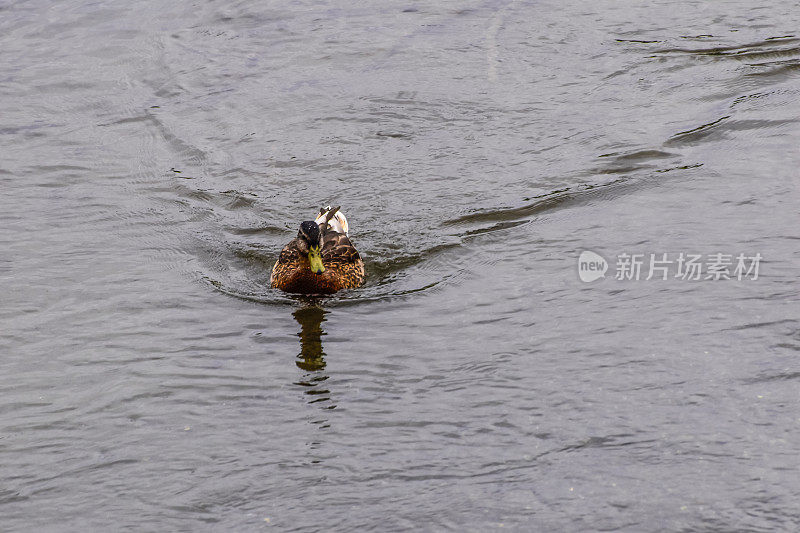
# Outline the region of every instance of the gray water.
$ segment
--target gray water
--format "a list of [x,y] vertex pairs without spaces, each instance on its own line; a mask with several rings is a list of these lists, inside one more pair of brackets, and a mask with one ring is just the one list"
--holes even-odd
[[[798,169],[800,165],[800,8],[796,3],[708,2],[380,2],[92,2],[0,1],[0,531],[444,531],[792,531],[800,528],[800,316],[798,312]],[[267,288],[272,262],[303,220],[325,204],[341,205],[369,274],[365,287],[318,301],[288,296]],[[764,258],[744,279],[682,279],[673,263],[666,278],[648,275],[650,257],[719,254]],[[596,252],[609,263],[604,279],[581,281],[577,260],[582,251]],[[643,254],[640,279],[616,279],[620,254]]]

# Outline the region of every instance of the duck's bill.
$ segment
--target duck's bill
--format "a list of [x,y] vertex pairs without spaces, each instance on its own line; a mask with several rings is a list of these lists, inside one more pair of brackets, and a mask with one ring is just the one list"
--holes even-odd
[[315,273],[319,274],[323,273],[325,269],[321,258],[320,247],[311,247],[308,256],[311,270]]

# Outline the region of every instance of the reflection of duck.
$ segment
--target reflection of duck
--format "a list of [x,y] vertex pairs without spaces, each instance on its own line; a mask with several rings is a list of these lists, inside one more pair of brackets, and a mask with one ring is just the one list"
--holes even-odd
[[287,292],[309,294],[330,294],[342,289],[356,288],[363,283],[365,274],[363,263],[358,252],[348,238],[348,225],[345,216],[335,208],[327,207],[321,209],[316,221],[305,221],[301,223],[297,237],[284,247],[274,267],[270,280],[270,286]]
[[324,335],[321,324],[325,320],[324,315],[327,313],[322,309],[315,306],[301,307],[292,314],[301,327],[301,331],[297,334],[300,338],[301,350],[297,362],[297,366],[302,369],[309,372],[318,371],[325,368],[324,354],[321,337]]
[[[331,392],[325,385],[329,377],[325,371],[326,363],[322,343],[322,338],[325,334],[322,327],[327,312],[321,308],[313,301],[307,301],[292,314],[300,326],[299,334],[301,348],[295,362],[298,368],[304,371],[304,375],[294,383],[303,389],[303,393],[309,396],[307,400],[309,404],[314,404],[323,409],[333,409],[337,406],[331,403]],[[322,428],[330,427],[326,418],[322,420],[316,419],[312,422]]]

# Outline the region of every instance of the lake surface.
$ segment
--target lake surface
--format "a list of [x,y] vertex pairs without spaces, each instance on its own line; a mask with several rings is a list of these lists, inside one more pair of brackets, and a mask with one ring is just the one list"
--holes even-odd
[[[800,10],[783,3],[696,2],[398,2],[91,2],[26,0],[0,2],[0,528],[4,531],[488,531],[791,531],[800,528],[800,352],[798,173],[800,166]],[[325,204],[341,205],[369,274],[365,287],[318,301],[289,296],[267,288],[272,263],[303,221]],[[682,261],[694,255],[702,270],[695,280]],[[605,278],[583,282],[605,265]]]

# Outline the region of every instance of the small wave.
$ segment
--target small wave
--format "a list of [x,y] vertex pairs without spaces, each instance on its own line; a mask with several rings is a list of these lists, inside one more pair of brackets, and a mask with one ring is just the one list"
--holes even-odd
[[682,54],[717,57],[732,57],[740,59],[746,57],[752,58],[761,57],[773,57],[777,54],[796,54],[800,53],[800,47],[795,46],[787,48],[777,48],[788,43],[795,43],[800,42],[800,38],[797,38],[793,36],[771,37],[761,41],[738,45],[734,45],[692,48],[675,47],[658,50],[653,53],[662,55],[667,54]]
[[724,138],[728,132],[753,130],[758,129],[773,129],[778,128],[784,125],[799,122],[800,120],[793,118],[789,119],[775,120],[760,119],[740,120],[732,120],[729,114],[718,119],[691,129],[677,133],[665,142],[665,146],[692,145],[702,141],[712,140]]

